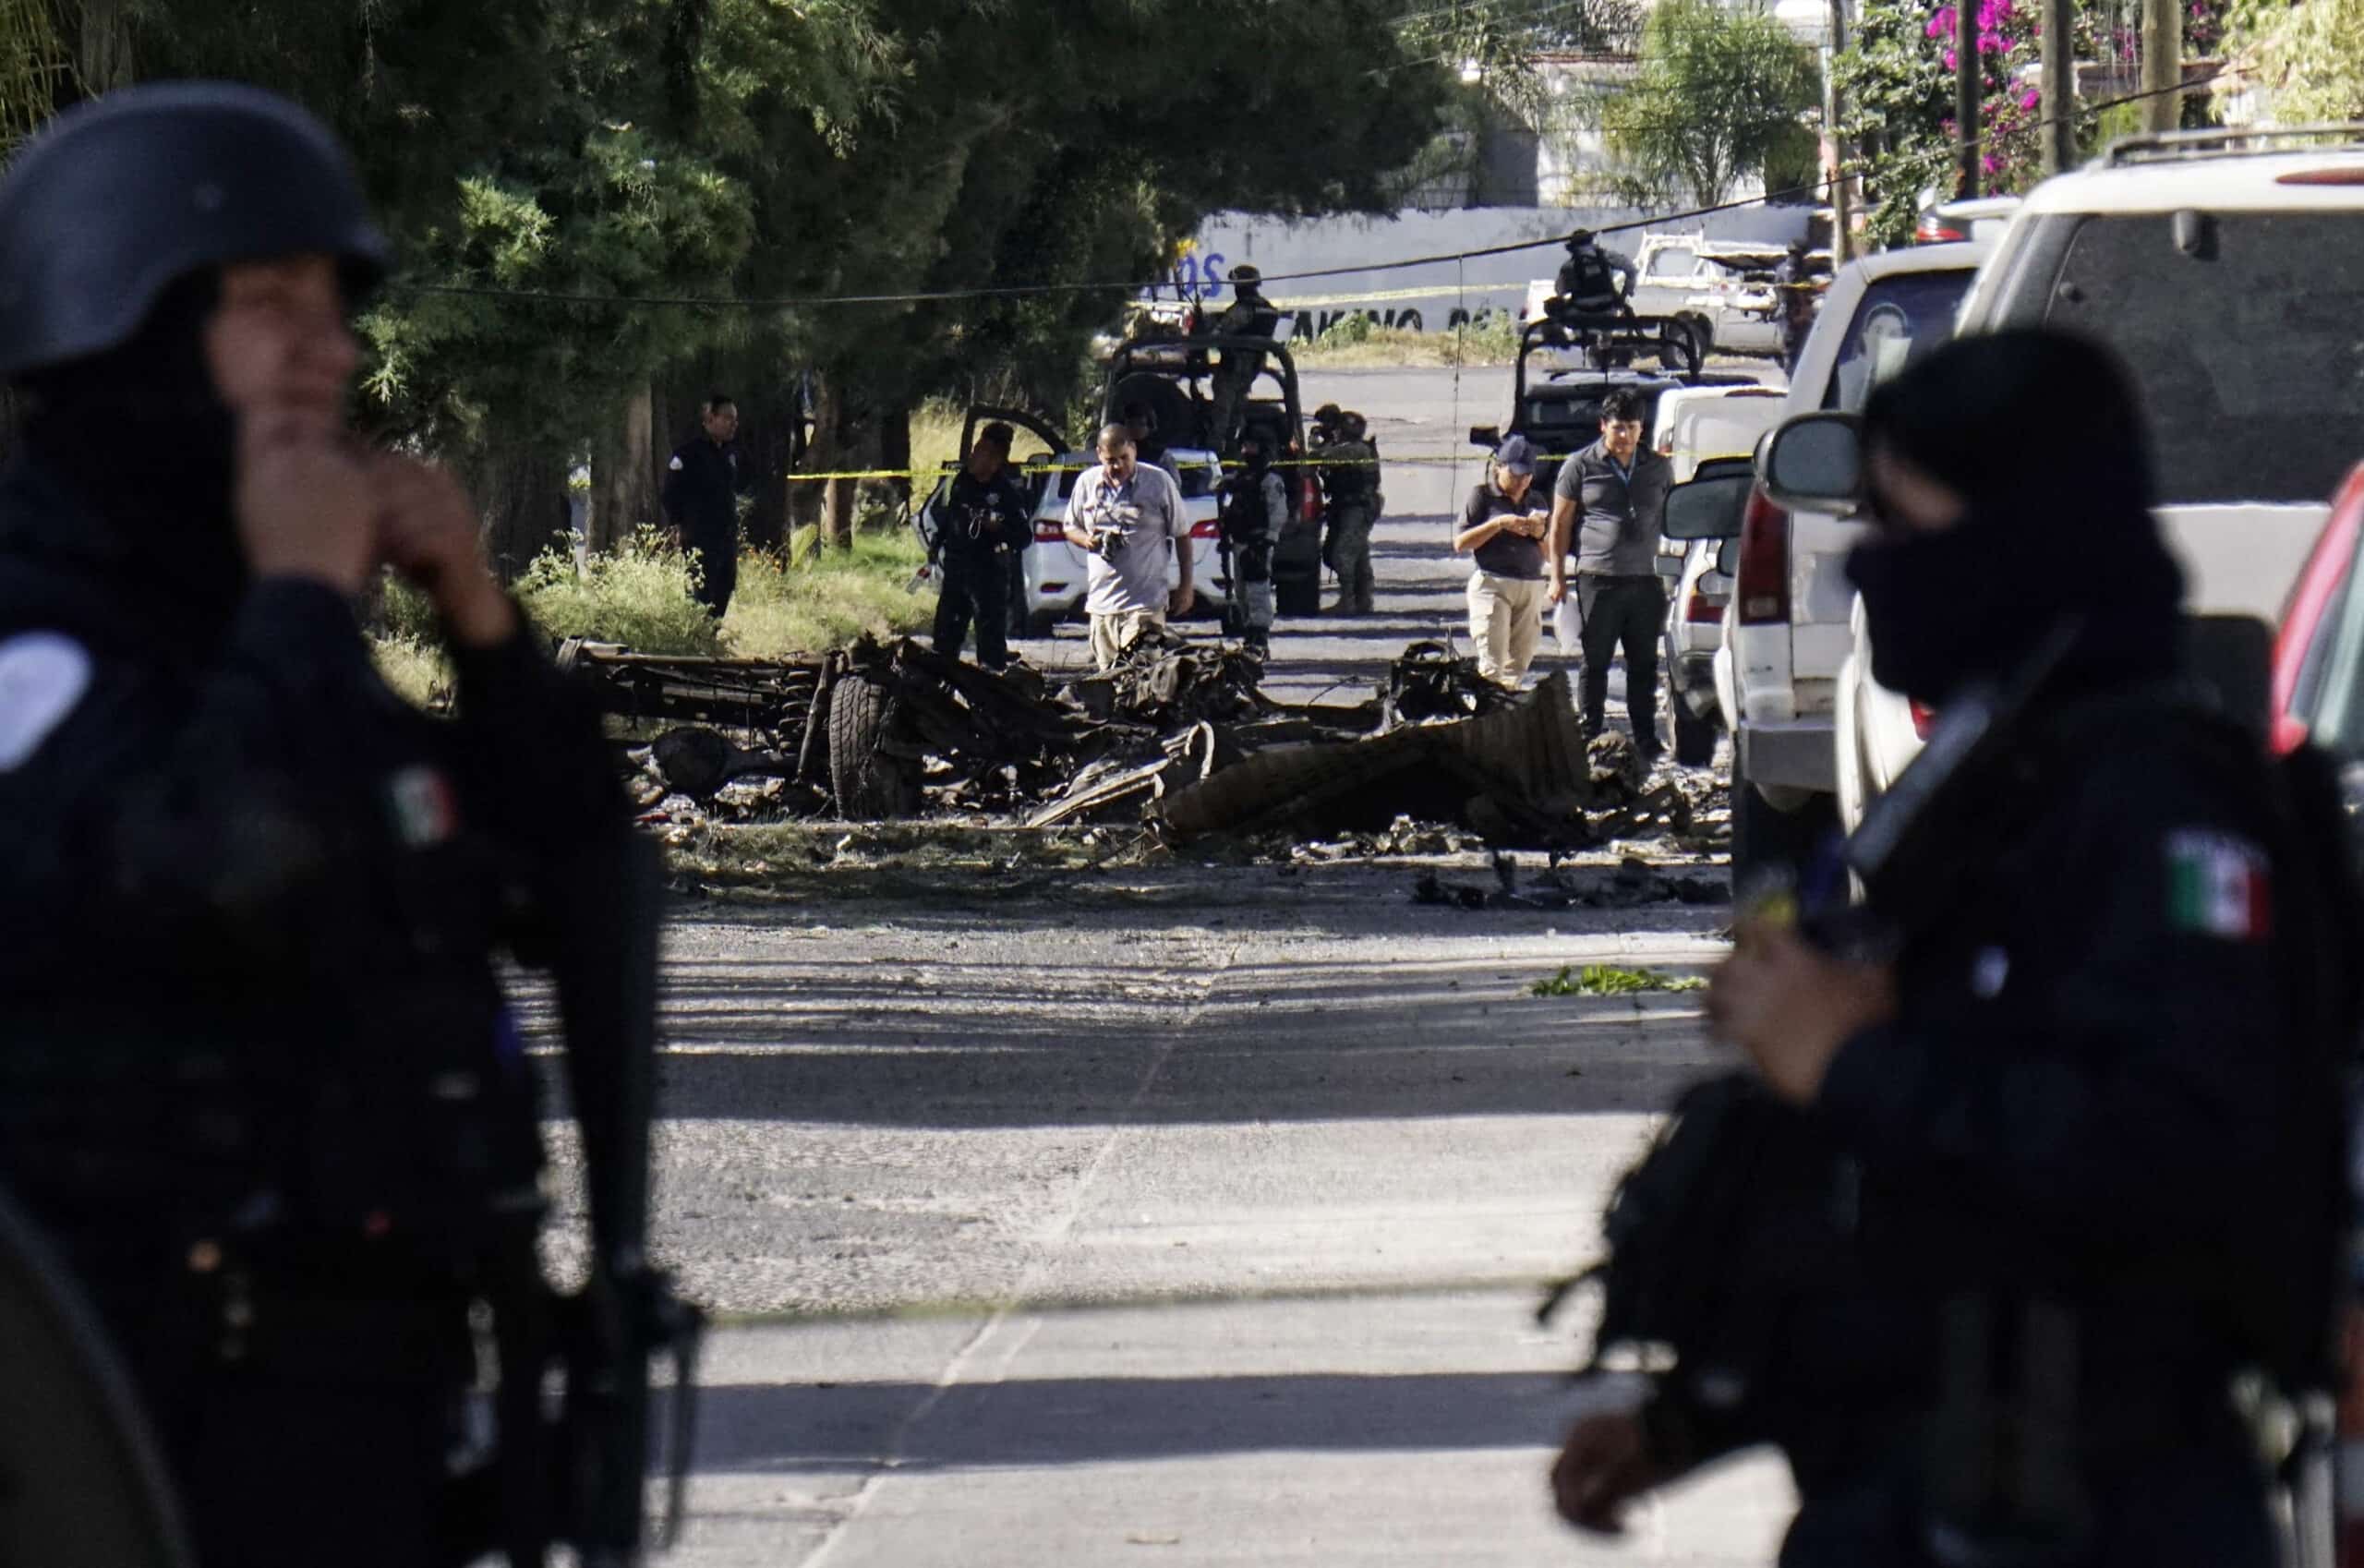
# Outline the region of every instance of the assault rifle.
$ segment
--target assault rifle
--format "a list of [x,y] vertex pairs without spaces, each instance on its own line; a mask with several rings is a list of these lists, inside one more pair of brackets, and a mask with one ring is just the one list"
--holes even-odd
[[[616,841],[569,860],[549,889],[568,1088],[580,1132],[590,1215],[591,1250],[586,1283],[503,1345],[502,1445],[521,1444],[522,1485],[531,1489],[542,1460],[551,1490],[546,1525],[526,1533],[572,1544],[584,1568],[626,1568],[642,1562],[646,1545],[645,1483],[650,1462],[652,1364],[665,1358],[671,1373],[667,1506],[655,1545],[670,1547],[682,1516],[694,1425],[695,1372],[705,1315],[674,1294],[669,1277],[648,1261],[650,1127],[655,1112],[655,1031],[661,852],[652,839],[620,828]],[[542,1404],[542,1372],[553,1365],[562,1373],[562,1396],[552,1425]],[[509,1550],[517,1568],[521,1546],[513,1506]],[[524,1360],[513,1376],[509,1356]]]

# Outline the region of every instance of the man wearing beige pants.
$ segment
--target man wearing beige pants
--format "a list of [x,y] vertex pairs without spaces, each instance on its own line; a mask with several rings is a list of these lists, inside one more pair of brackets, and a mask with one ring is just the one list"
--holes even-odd
[[1538,648],[1545,606],[1546,571],[1543,542],[1550,529],[1550,513],[1526,506],[1535,471],[1533,448],[1524,437],[1514,434],[1502,441],[1491,459],[1488,479],[1472,490],[1453,537],[1454,552],[1474,554],[1476,567],[1467,587],[1471,635],[1482,675],[1513,690],[1519,685]]

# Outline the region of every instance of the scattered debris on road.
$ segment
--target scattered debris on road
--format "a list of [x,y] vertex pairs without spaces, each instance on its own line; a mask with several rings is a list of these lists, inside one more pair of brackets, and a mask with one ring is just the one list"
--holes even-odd
[[1529,986],[1528,995],[1538,997],[1580,996],[1597,997],[1637,995],[1646,993],[1685,993],[1704,990],[1707,982],[1695,975],[1670,975],[1662,971],[1603,964],[1562,967],[1555,974],[1538,980]]
[[1447,881],[1433,870],[1422,872],[1414,884],[1412,899],[1416,904],[1477,911],[1495,909],[1555,910],[1576,908],[1620,909],[1668,903],[1707,907],[1730,902],[1729,878],[1717,869],[1695,873],[1669,872],[1630,856],[1605,874],[1596,870],[1550,866],[1540,877],[1520,884],[1514,858],[1498,852],[1493,858],[1494,887]]
[[1372,843],[1375,854],[1445,853],[1468,845],[1570,851],[1621,838],[1695,836],[1710,789],[1684,778],[1648,776],[1629,738],[1613,734],[1585,742],[1563,673],[1520,695],[1494,687],[1441,643],[1413,643],[1368,701],[1353,705],[1283,705],[1264,694],[1262,658],[1249,648],[1163,633],[1139,642],[1112,671],[1052,675],[1020,664],[997,673],[943,656],[912,640],[861,641],[826,656],[790,660],[665,657],[576,640],[561,646],[559,663],[588,681],[625,732],[619,737],[644,820],[672,825],[820,819],[1013,821],[1039,830],[1088,824],[1149,826],[1171,843],[1283,837],[1300,846]]

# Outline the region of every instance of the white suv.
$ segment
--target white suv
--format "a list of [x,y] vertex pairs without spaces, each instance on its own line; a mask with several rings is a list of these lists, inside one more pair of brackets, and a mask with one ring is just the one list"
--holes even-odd
[[[2130,369],[2146,404],[2163,530],[2187,570],[2189,609],[2203,615],[2242,614],[2274,622],[2364,431],[2364,137],[2349,127],[2314,130],[2177,132],[2118,141],[2090,166],[2043,183],[2021,203],[1962,308],[1962,332],[2042,324],[2074,331],[2107,345]],[[1867,647],[1851,659],[1835,761],[1850,810],[1859,812],[1917,753],[1925,719],[1869,679]]]
[[[1844,575],[1844,559],[1860,537],[1862,524],[1831,513],[1785,512],[1758,488],[1750,498],[1737,552],[1737,583],[1725,613],[1723,644],[1715,659],[1716,701],[1735,744],[1732,785],[1733,870],[1738,884],[1767,864],[1797,863],[1836,823],[1833,713],[1839,668],[1851,649],[1852,591]],[[1792,375],[1781,417],[1828,410],[1860,412],[1874,386],[1950,336],[1955,317],[1990,248],[1981,243],[1922,245],[1862,259],[1838,269]]]

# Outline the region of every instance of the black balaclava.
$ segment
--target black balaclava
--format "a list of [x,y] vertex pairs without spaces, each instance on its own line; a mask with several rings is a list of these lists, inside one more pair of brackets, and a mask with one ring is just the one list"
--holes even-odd
[[96,561],[190,633],[203,633],[227,622],[249,577],[233,518],[235,424],[205,362],[201,333],[218,298],[218,275],[210,269],[171,284],[135,336],[115,350],[27,375],[20,389],[28,404],[20,434],[22,461],[66,493],[77,514],[43,531],[41,548]]
[[[1966,498],[1965,518],[1945,533],[1913,534],[1890,525],[1850,554],[1847,573],[1863,598],[1875,678],[1915,700],[1939,705],[1968,682],[2010,676],[2064,623],[2078,630],[2048,688],[2061,693],[2170,677],[2179,669],[2183,578],[2152,516],[2153,481],[2137,402],[2118,364],[2094,344],[2059,332],[2023,330],[1965,337],[1944,345],[1874,393],[1863,416],[1865,455],[1886,447]],[[1876,520],[1883,499],[1874,490],[1867,499]]]

